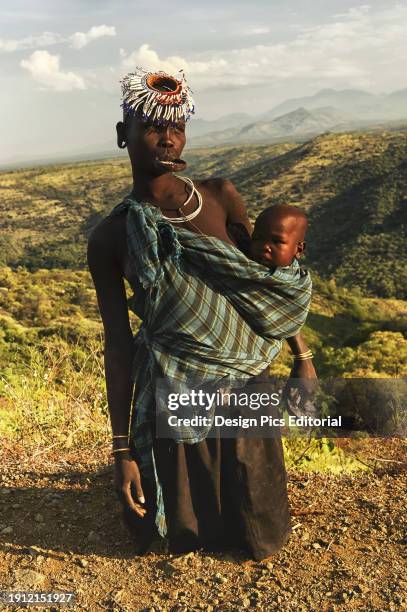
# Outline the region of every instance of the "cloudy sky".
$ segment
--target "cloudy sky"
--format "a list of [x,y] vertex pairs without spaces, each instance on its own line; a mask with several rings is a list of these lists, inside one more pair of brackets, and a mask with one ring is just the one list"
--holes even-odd
[[138,66],[175,72],[184,69],[197,106],[196,117],[211,119],[233,112],[242,111],[254,114],[266,111],[287,98],[311,94],[323,88],[360,88],[374,93],[387,92],[407,87],[405,64],[407,56],[407,0],[397,2],[372,0],[367,4],[344,0],[208,0],[201,2],[179,0],[175,2],[128,0],[3,0],[0,18],[0,37],[2,137],[0,141],[0,163],[15,158],[81,150],[97,144],[105,145],[112,141],[114,124],[120,117],[120,77]]

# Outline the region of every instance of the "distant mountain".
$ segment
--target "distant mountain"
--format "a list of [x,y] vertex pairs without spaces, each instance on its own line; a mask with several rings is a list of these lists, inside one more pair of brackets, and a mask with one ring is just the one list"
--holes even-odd
[[331,107],[325,107],[310,111],[300,107],[295,110],[270,121],[263,120],[250,123],[242,127],[238,127],[211,133],[193,139],[193,145],[208,146],[218,144],[272,142],[284,140],[304,140],[340,125],[345,126],[351,124],[351,117],[345,113]]
[[313,95],[290,99],[244,123],[237,121],[239,115],[232,115],[237,123],[228,123],[228,118],[224,117],[216,126],[211,122],[207,122],[206,127],[209,128],[205,134],[203,123],[195,133],[192,128],[189,133],[194,146],[209,146],[213,144],[265,142],[267,140],[271,142],[286,138],[305,139],[328,130],[342,131],[369,127],[379,124],[403,120],[407,123],[407,88],[388,94],[373,94],[360,90],[344,90],[324,89]]
[[188,121],[187,128],[188,136],[193,138],[213,131],[229,129],[244,125],[252,120],[251,116],[245,113],[232,113],[213,120],[207,120],[193,117]]
[[360,90],[344,90],[324,89],[313,95],[298,98],[288,99],[260,116],[264,120],[268,120],[273,119],[281,115],[291,112],[300,107],[310,110],[313,110],[322,107],[332,107],[351,114],[354,117],[365,111],[369,108],[378,104],[382,97]]
[[[213,120],[197,118],[193,116],[187,125],[187,143],[192,146],[215,146],[235,144],[277,142],[287,141],[300,142],[327,131],[340,132],[361,129],[368,129],[377,126],[383,129],[393,129],[407,124],[407,88],[387,94],[375,94],[355,89],[338,90],[332,89],[323,89],[313,95],[289,99],[266,112],[256,116],[245,113],[232,113]],[[109,156],[126,154],[118,148],[111,138],[110,141],[89,144],[74,150],[27,158],[21,154],[0,161],[0,169],[14,168],[56,162],[103,158]]]
[[335,108],[351,115],[353,119],[365,119],[386,120],[407,119],[407,89],[400,90],[389,94],[373,94],[360,90],[354,90],[350,89],[344,90],[324,89],[313,95],[299,98],[291,99],[285,101],[263,114],[260,118],[264,120],[269,120],[292,111],[300,107],[311,110],[327,106]]

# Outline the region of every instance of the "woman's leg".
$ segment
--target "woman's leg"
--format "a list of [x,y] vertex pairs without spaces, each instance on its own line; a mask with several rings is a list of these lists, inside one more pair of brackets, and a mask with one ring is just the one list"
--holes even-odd
[[[281,436],[278,429],[273,429],[273,437],[267,438],[250,437],[248,430],[243,430],[240,437],[222,440],[222,459],[221,482],[224,523],[236,532],[236,542],[239,547],[242,541],[250,555],[257,560],[263,559],[277,552],[287,541],[291,530],[287,488],[287,480]],[[268,381],[268,375],[267,371],[253,378],[242,393],[271,393],[272,389]],[[268,406],[269,413],[277,416],[273,407]],[[233,534],[229,531],[229,539],[233,538]]]
[[201,442],[194,444],[180,444],[168,439],[155,439],[154,449],[157,471],[162,487],[170,548],[172,552],[180,553],[198,549],[203,547],[208,550],[216,550],[222,547],[222,536],[223,530],[220,501],[220,438],[209,438]]
[[[226,526],[232,526],[236,536],[235,544],[240,547],[243,539],[245,547],[254,559],[261,560],[279,551],[287,541],[290,533],[290,519],[286,481],[286,475],[281,438],[258,439],[253,438],[222,439],[222,491],[224,503],[224,521]],[[229,531],[229,540],[234,535]]]

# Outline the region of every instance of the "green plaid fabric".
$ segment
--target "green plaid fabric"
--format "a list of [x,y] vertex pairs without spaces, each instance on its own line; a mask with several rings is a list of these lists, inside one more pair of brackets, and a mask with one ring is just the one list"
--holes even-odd
[[[161,534],[165,535],[165,520],[162,494],[154,465],[153,437],[156,402],[156,382],[163,379],[175,385],[187,384],[191,380],[215,384],[219,387],[233,387],[234,383],[247,380],[263,371],[279,353],[283,339],[297,334],[305,321],[310,305],[312,284],[309,272],[301,268],[296,260],[288,267],[270,269],[249,259],[238,249],[214,237],[203,236],[163,220],[159,209],[147,203],[140,203],[129,197],[112,210],[111,215],[127,210],[127,242],[132,267],[146,293],[143,321],[135,338],[135,354],[133,372],[134,388],[130,443],[143,476],[156,479],[158,508],[156,522]],[[195,443],[205,437],[205,432],[199,434],[192,430],[179,430],[177,442]],[[136,295],[129,298],[129,308],[136,312],[135,305]]]

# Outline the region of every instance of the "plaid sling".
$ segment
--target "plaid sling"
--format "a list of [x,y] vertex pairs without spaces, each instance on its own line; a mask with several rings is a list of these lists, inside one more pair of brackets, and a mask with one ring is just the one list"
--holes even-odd
[[[192,379],[205,383],[210,382],[222,387],[232,387],[234,382],[247,380],[263,371],[279,353],[283,339],[295,335],[305,322],[310,305],[312,284],[309,272],[301,268],[296,259],[290,266],[271,269],[249,259],[237,248],[214,237],[199,235],[183,227],[175,229],[172,224],[163,220],[159,208],[128,197],[110,212],[115,215],[127,209],[127,243],[131,264],[146,293],[144,318],[138,332],[134,337],[135,351],[133,370],[134,388],[130,443],[142,474],[147,478],[156,479],[157,495],[157,509],[156,524],[162,536],[166,533],[163,499],[154,464],[152,425],[155,417],[156,395],[156,381],[164,379],[181,385]],[[177,442],[197,443],[205,436],[187,428],[178,431]],[[134,294],[127,303],[133,311]]]

